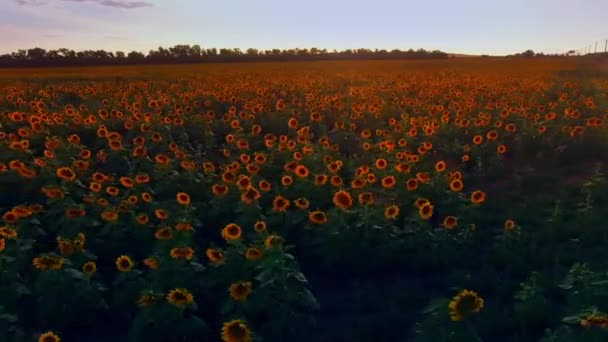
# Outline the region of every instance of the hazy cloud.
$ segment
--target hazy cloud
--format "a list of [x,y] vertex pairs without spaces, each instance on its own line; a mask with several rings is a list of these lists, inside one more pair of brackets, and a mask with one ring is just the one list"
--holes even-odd
[[46,1],[38,0],[15,0],[17,4],[21,5],[38,6],[43,5],[47,3]]
[[[61,1],[72,2],[85,3],[85,2],[98,4],[102,6],[118,8],[129,9],[133,9],[153,6],[153,4],[148,2],[142,1],[115,0],[114,0],[59,0]],[[16,3],[20,5],[34,6],[38,6],[48,4],[50,1],[38,0],[15,0]]]

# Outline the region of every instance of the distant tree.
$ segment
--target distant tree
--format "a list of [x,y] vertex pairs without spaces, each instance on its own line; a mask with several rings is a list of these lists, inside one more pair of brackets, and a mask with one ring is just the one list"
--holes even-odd
[[260,54],[259,50],[252,48],[250,48],[246,50],[246,54],[250,56],[258,56]]
[[167,48],[159,47],[146,53],[132,51],[127,54],[121,51],[111,52],[103,50],[89,50],[75,51],[64,48],[47,51],[41,48],[22,49],[12,53],[0,56],[0,66],[34,66],[57,65],[82,65],[164,63],[250,61],[275,60],[279,61],[302,60],[384,59],[427,59],[448,58],[448,54],[438,50],[430,51],[422,49],[415,50],[411,49],[405,50],[393,49],[389,51],[382,49],[371,50],[366,48],[348,49],[340,51],[315,48],[303,48],[260,50],[252,48],[243,51],[238,48],[223,48],[219,49],[213,48],[204,49],[197,45],[180,44]]
[[45,58],[46,52],[46,50],[41,48],[33,48],[27,50],[27,58],[28,60],[37,61],[41,61]]
[[131,51],[127,56],[128,59],[131,60],[141,60],[145,59],[145,55],[143,53],[135,51]]
[[527,50],[522,53],[521,52],[521,56],[526,57],[534,57],[535,55],[534,51],[530,49]]

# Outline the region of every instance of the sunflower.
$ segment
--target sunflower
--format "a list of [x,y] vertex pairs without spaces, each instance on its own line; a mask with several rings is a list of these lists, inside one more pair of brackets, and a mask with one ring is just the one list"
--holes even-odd
[[283,175],[281,179],[281,184],[284,186],[291,186],[289,185],[293,184],[293,179],[292,177],[288,175]]
[[86,213],[85,209],[78,207],[73,207],[65,210],[65,214],[67,218],[80,218],[85,216],[87,214]]
[[51,331],[48,331],[39,335],[38,342],[60,342],[61,340],[59,336],[55,333]]
[[166,240],[170,240],[174,237],[173,236],[172,228],[168,227],[163,227],[158,229],[157,229],[154,235],[156,239],[166,241]]
[[137,222],[137,224],[143,225],[148,223],[150,220],[146,214],[140,214],[136,216],[135,217],[135,222]]
[[514,229],[515,227],[515,222],[513,220],[509,219],[507,219],[504,223],[504,228],[506,231],[510,231]]
[[397,218],[399,214],[400,211],[398,206],[396,205],[393,205],[386,207],[384,211],[384,217],[387,219],[391,219],[393,220]]
[[366,180],[362,178],[355,178],[351,183],[351,188],[355,189],[359,189],[363,188],[366,184]]
[[153,270],[158,268],[159,266],[159,262],[157,258],[155,257],[148,257],[143,260],[143,264],[150,269],[152,269]]
[[579,323],[582,327],[586,328],[593,327],[599,327],[604,329],[608,329],[608,315],[607,315],[603,313],[594,313],[580,320]]
[[193,296],[187,289],[183,288],[176,288],[168,292],[166,296],[166,300],[171,304],[177,307],[181,308],[186,306],[193,302]]
[[223,323],[221,330],[221,338],[223,342],[251,342],[251,331],[243,321],[239,320],[233,320],[228,322]]
[[251,247],[247,249],[245,253],[245,258],[248,260],[256,260],[260,259],[263,255],[263,251],[258,248],[252,247]]
[[63,198],[65,195],[63,191],[61,189],[53,187],[45,187],[40,190],[49,198]]
[[171,249],[169,255],[174,259],[181,259],[190,260],[193,258],[194,252],[192,248],[188,247],[177,247]]
[[150,180],[150,176],[146,174],[138,174],[135,178],[135,182],[139,184],[144,184],[149,182]]
[[119,195],[120,191],[117,187],[113,186],[110,186],[106,188],[106,194],[107,194],[114,197]]
[[223,263],[224,261],[224,256],[223,252],[219,249],[216,249],[210,248],[206,250],[206,255],[212,265],[219,265]]
[[468,318],[473,314],[478,312],[482,309],[484,305],[484,301],[476,292],[464,289],[455,296],[451,300],[448,305],[450,317],[452,321],[460,321]]
[[340,164],[339,164],[336,162],[332,162],[327,165],[327,169],[330,173],[334,174],[338,172],[340,169]]
[[303,165],[298,165],[295,169],[295,173],[298,177],[303,178],[307,177],[309,173],[308,169]]
[[324,224],[328,221],[328,219],[326,215],[323,211],[317,210],[309,213],[308,218],[311,223],[319,225]]
[[376,168],[381,170],[386,168],[387,166],[387,161],[384,159],[380,158],[375,161],[375,166]]
[[483,136],[479,135],[475,135],[472,140],[473,144],[478,145],[480,145],[483,141]]
[[507,149],[505,145],[499,145],[497,148],[497,153],[499,154],[503,154],[505,153]]
[[485,201],[486,194],[482,191],[478,190],[472,193],[470,198],[472,203],[475,204],[479,204]]
[[258,185],[261,191],[266,192],[270,191],[271,189],[271,185],[268,181],[264,180],[260,180],[258,183]]
[[281,247],[284,239],[279,236],[275,235],[269,235],[269,236],[265,238],[264,243],[265,247],[269,248],[274,247]]
[[70,255],[74,253],[75,251],[74,247],[71,241],[70,240],[59,237],[57,237],[58,248],[60,252],[60,254],[65,255]]
[[449,186],[451,191],[456,192],[462,191],[464,185],[461,179],[454,179],[450,182]]
[[156,218],[160,220],[164,220],[168,218],[169,214],[166,210],[162,209],[155,209],[154,212]]
[[339,208],[343,210],[347,210],[348,208],[352,207],[353,201],[351,195],[347,192],[343,190],[340,190],[335,193],[333,197],[333,203]]
[[408,191],[413,191],[417,189],[418,187],[418,180],[415,178],[410,178],[406,183],[406,187]]
[[232,300],[240,302],[245,301],[252,291],[252,282],[240,282],[232,283],[229,287],[228,291],[230,296]]
[[39,257],[35,257],[32,262],[33,265],[36,269],[44,271],[47,270],[58,270],[62,268],[63,264],[63,258],[51,255],[44,255]]
[[433,214],[433,212],[434,206],[429,202],[425,202],[419,209],[419,215],[423,220],[427,220],[431,218]]
[[241,227],[238,225],[233,223],[229,223],[231,224],[228,224],[223,228],[221,233],[223,238],[227,241],[231,241],[239,239],[241,237],[242,233]]
[[326,184],[327,180],[328,180],[328,176],[326,175],[320,174],[322,175],[316,175],[315,178],[315,184],[316,186],[320,186]]
[[444,172],[446,169],[446,163],[443,161],[438,161],[435,165],[435,171],[438,172]]
[[228,188],[226,185],[218,184],[214,184],[212,187],[212,192],[214,196],[219,197],[224,195],[228,192]]
[[363,192],[358,195],[358,200],[359,204],[364,205],[372,205],[374,202],[373,194],[370,192]]
[[227,170],[223,173],[222,174],[222,181],[226,183],[232,183],[235,181],[236,177],[233,172]]
[[254,231],[258,233],[261,233],[266,232],[267,226],[266,222],[261,220],[254,223]]
[[71,168],[67,167],[61,167],[56,170],[56,176],[63,180],[67,181],[71,181],[75,180],[76,176],[76,174]]
[[309,202],[306,198],[301,197],[297,199],[294,202],[297,208],[302,209],[306,209],[308,208],[310,203]]
[[289,200],[279,195],[277,195],[273,200],[273,211],[280,212],[286,212],[290,204]]
[[241,194],[241,201],[249,205],[250,205],[256,202],[260,197],[261,199],[261,195],[258,190],[257,191],[254,187],[250,186],[245,192]]
[[442,224],[443,227],[447,229],[452,229],[457,226],[458,222],[458,220],[456,217],[452,216],[446,216],[443,221]]
[[142,192],[141,195],[142,201],[146,203],[151,203],[152,201],[152,195],[150,193],[146,192]]
[[391,175],[383,178],[382,177],[381,184],[383,188],[391,188],[396,184],[395,177]]
[[240,190],[245,190],[249,188],[252,184],[250,178],[246,176],[241,176],[236,183]]
[[260,167],[254,164],[247,164],[246,168],[250,175],[257,175],[260,171]]
[[165,295],[161,293],[143,293],[139,298],[136,303],[138,306],[144,308],[144,307],[148,307],[158,302],[165,297]]
[[134,262],[133,261],[129,256],[125,255],[121,255],[116,259],[115,264],[117,269],[121,272],[128,272],[132,270],[134,266]]
[[190,204],[191,200],[189,195],[187,193],[183,192],[178,192],[176,195],[176,199],[178,203],[178,204],[186,206]]
[[6,247],[6,243],[4,238],[0,238],[0,252],[4,251]]
[[16,229],[8,227],[4,226],[6,227],[0,227],[0,237],[8,239],[16,239],[18,235]]
[[128,177],[120,177],[119,181],[125,188],[129,188],[133,187],[134,183],[132,179]]
[[86,262],[82,267],[82,270],[84,273],[89,275],[94,273],[96,270],[96,263],[92,261],[88,261],[90,262]]

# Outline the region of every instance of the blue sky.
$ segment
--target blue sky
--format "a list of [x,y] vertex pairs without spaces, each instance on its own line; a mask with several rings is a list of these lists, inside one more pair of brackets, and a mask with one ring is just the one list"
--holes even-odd
[[177,44],[198,44],[204,47],[228,47],[268,49],[275,48],[317,47],[331,49],[361,48],[402,49],[415,48],[438,49],[449,52],[479,54],[507,54],[530,49],[551,53],[582,48],[598,40],[603,50],[603,39],[608,38],[608,0],[367,0],[139,0],[0,0],[0,53],[38,46],[47,49],[65,47],[77,50],[88,49],[105,49],[111,51],[144,51],[161,46],[167,47]]

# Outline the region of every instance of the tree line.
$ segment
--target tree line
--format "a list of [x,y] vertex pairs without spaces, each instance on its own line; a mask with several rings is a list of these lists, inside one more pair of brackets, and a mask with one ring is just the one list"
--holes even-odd
[[169,48],[160,47],[145,54],[137,51],[127,53],[120,51],[113,52],[102,50],[92,50],[76,51],[64,48],[47,50],[38,47],[29,49],[21,49],[15,52],[0,55],[0,67],[62,66],[152,64],[194,63],[217,62],[291,61],[332,60],[373,59],[440,59],[450,57],[447,53],[438,50],[428,51],[423,49],[413,50],[394,50],[349,49],[340,51],[314,48],[306,49],[283,49],[261,50],[251,48],[244,51],[240,49],[214,48],[203,49],[198,45],[176,45]]

